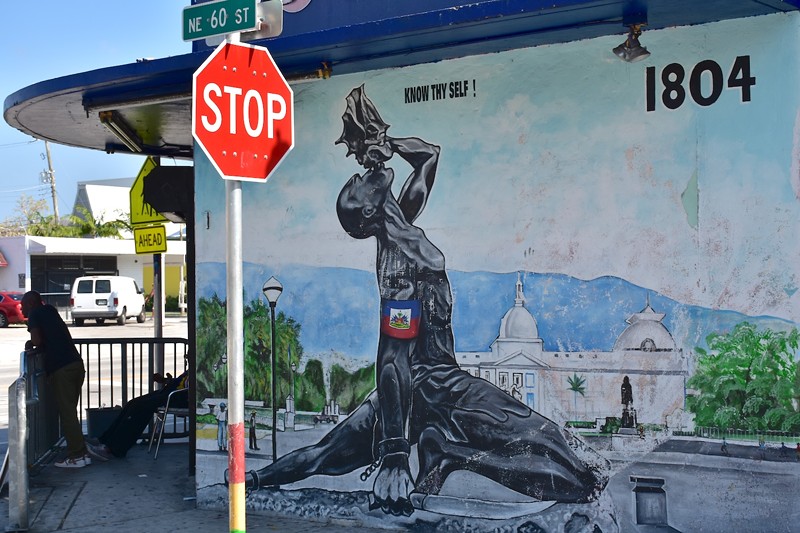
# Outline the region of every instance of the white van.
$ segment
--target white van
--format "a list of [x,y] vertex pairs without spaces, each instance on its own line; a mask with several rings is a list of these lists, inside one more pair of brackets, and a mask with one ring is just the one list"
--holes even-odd
[[145,319],[145,304],[142,290],[138,286],[133,278],[120,276],[87,276],[77,278],[72,287],[71,293],[70,306],[73,324],[81,327],[86,319],[94,319],[98,324],[102,324],[106,319],[115,319],[119,325],[124,325],[128,317],[136,317],[138,323],[143,323]]

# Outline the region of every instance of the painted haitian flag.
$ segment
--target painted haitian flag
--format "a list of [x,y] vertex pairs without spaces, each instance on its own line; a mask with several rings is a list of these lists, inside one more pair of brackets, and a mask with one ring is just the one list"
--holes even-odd
[[420,302],[416,300],[397,301],[393,300],[383,300],[382,304],[381,323],[381,332],[393,338],[406,339],[412,339],[417,337],[418,333],[420,314]]

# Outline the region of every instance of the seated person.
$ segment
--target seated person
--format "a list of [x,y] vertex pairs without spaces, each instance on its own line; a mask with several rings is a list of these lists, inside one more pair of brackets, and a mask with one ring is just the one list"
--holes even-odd
[[[127,452],[139,439],[158,408],[165,406],[170,393],[187,387],[188,372],[185,372],[175,379],[168,373],[166,378],[157,373],[153,375],[153,381],[165,385],[161,389],[135,398],[129,401],[108,428],[99,438],[100,446],[90,446],[89,450],[93,456],[106,460],[112,456],[122,458],[126,456]],[[187,395],[177,395],[172,400],[171,407],[187,408]]]

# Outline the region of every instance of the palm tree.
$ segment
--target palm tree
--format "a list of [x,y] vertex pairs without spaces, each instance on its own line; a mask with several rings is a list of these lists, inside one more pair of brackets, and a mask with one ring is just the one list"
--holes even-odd
[[210,298],[200,298],[198,302],[198,319],[196,341],[197,373],[196,380],[198,398],[205,398],[215,394],[219,396],[227,396],[227,365],[223,364],[227,357],[227,320],[226,303],[215,294]]
[[577,395],[585,396],[585,392],[586,388],[585,386],[586,382],[585,378],[579,376],[575,373],[573,373],[573,376],[566,379],[569,385],[568,390],[571,390],[574,394],[574,407],[575,417],[577,420]]
[[118,219],[110,221],[105,221],[102,216],[95,219],[90,211],[84,207],[80,206],[76,206],[77,215],[70,215],[69,219],[72,224],[77,235],[83,237],[100,237],[121,238],[120,231],[125,229],[130,230],[130,226],[124,219]]
[[24,220],[24,227],[28,235],[54,237],[94,237],[121,238],[120,231],[125,229],[130,230],[130,225],[123,219],[104,221],[102,216],[96,219],[92,215],[87,209],[81,206],[76,206],[76,214],[70,215],[59,221],[54,215],[45,215],[38,211],[26,212]]

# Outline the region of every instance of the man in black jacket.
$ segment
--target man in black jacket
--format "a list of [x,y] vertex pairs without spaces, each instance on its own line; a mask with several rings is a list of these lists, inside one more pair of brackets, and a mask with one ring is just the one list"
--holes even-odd
[[40,294],[34,290],[24,293],[21,303],[22,314],[27,318],[28,331],[31,337],[25,346],[25,350],[36,350],[43,353],[48,385],[54,397],[60,420],[61,432],[67,443],[67,454],[65,458],[56,462],[55,466],[63,468],[81,468],[91,463],[77,413],[77,407],[85,375],[85,371],[82,359],[75,346],[69,330],[56,309],[51,305],[43,303]]

